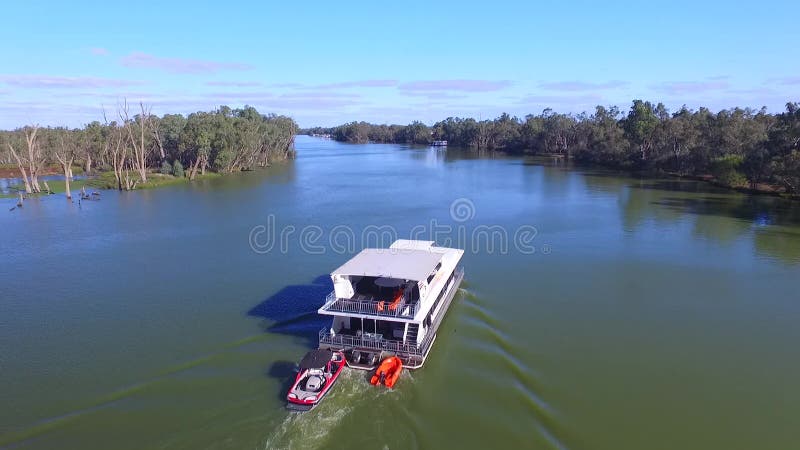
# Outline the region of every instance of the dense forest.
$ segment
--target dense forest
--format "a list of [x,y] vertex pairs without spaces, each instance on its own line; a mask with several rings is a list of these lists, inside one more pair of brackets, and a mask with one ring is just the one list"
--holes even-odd
[[355,122],[331,128],[313,128],[302,131],[308,134],[327,134],[339,141],[357,143],[361,142],[427,144],[434,140],[447,140],[450,145],[519,154],[557,154],[581,162],[628,170],[661,172],[684,176],[712,177],[719,183],[733,187],[782,190],[794,194],[800,193],[800,103],[787,103],[785,113],[770,114],[764,109],[759,110],[735,108],[714,113],[705,108],[694,110],[684,107],[671,114],[664,105],[635,100],[627,114],[615,107],[597,106],[593,114],[560,114],[548,109],[538,115],[529,115],[522,119],[504,114],[493,120],[448,118],[431,126],[416,121],[408,125],[375,125],[363,122]]
[[112,186],[120,190],[131,190],[148,183],[148,178],[168,176],[192,179],[209,171],[227,173],[268,166],[271,162],[294,157],[294,137],[298,130],[296,123],[289,117],[273,115],[262,115],[252,106],[234,110],[224,105],[211,112],[198,112],[187,115],[167,114],[161,117],[152,114],[144,104],[138,104],[134,115],[126,103],[118,106],[114,120],[95,121],[79,129],[28,126],[12,131],[0,131],[0,163],[17,168],[25,190],[29,194],[43,191],[39,178],[52,164],[57,164],[66,179],[66,193],[69,198],[69,182],[77,168],[87,174],[101,172]]

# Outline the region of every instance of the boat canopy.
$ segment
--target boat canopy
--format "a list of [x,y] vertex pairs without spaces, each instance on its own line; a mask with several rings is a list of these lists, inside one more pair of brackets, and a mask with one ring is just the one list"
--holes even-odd
[[316,349],[307,353],[300,362],[299,366],[301,370],[310,369],[315,369],[324,368],[328,362],[332,360],[333,352],[328,349]]
[[332,276],[364,276],[392,278],[417,281],[424,280],[433,272],[442,259],[443,253],[427,250],[403,248],[391,248],[389,249],[365,249],[334,271]]

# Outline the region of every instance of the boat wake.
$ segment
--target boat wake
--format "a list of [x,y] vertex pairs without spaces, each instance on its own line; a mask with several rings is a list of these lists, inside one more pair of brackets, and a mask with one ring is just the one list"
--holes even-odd
[[505,380],[496,380],[504,386],[510,386],[516,391],[524,406],[535,419],[535,426],[540,435],[554,448],[563,449],[568,447],[557,437],[558,423],[558,413],[544,399],[541,393],[543,389],[542,376],[519,356],[523,353],[513,338],[504,331],[503,321],[496,317],[490,308],[486,307],[482,299],[473,292],[462,289],[463,301],[465,308],[466,324],[470,329],[466,334],[472,342],[468,345],[486,355],[492,355],[500,360],[500,366],[504,368],[503,373]]
[[[366,377],[367,372],[350,369],[345,369],[340,375],[336,385],[328,396],[314,410],[302,413],[288,412],[282,418],[278,424],[271,424],[268,428],[272,430],[264,442],[263,448],[267,450],[278,449],[307,449],[326,448],[331,446],[331,431],[336,429],[347,416],[355,409],[368,407],[378,403],[381,396],[390,395],[398,395],[399,391],[387,389],[375,389],[370,386]],[[405,370],[402,383],[410,383],[414,381]]]
[[267,450],[277,449],[318,448],[324,447],[328,437],[328,431],[336,426],[348,413],[350,408],[345,407],[323,412],[331,402],[330,397],[327,402],[323,403],[313,411],[305,413],[289,413],[279,425],[275,427],[265,442],[263,448]]

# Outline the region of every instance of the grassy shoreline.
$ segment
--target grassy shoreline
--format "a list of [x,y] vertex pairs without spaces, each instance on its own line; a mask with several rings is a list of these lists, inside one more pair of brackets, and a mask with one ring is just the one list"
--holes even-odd
[[574,161],[561,154],[550,154],[524,155],[512,152],[496,152],[509,157],[520,157],[532,159],[540,159],[556,158],[567,161],[574,169],[600,169],[624,176],[630,176],[651,179],[662,179],[685,180],[702,182],[723,189],[742,194],[777,197],[789,200],[800,201],[800,194],[787,193],[779,186],[766,183],[760,183],[754,188],[747,185],[730,185],[716,178],[712,174],[696,175],[650,170],[639,170],[611,167],[605,165]]
[[[186,184],[196,181],[212,179],[223,176],[223,174],[213,172],[209,172],[204,175],[197,175],[193,181],[186,177],[177,177],[154,172],[148,174],[148,181],[145,183],[138,183],[135,190],[146,189],[151,189]],[[104,171],[88,177],[70,181],[70,189],[75,196],[81,188],[100,190],[117,190],[117,183],[113,171]],[[52,194],[45,192],[28,194],[24,194],[24,184],[18,184],[9,186],[9,190],[15,191],[8,193],[0,193],[0,198],[16,198],[18,195],[17,191],[22,191],[24,196],[35,197],[60,194],[64,194],[66,190],[66,184],[65,180],[48,180],[47,182]],[[44,183],[40,180],[40,184],[44,190]]]

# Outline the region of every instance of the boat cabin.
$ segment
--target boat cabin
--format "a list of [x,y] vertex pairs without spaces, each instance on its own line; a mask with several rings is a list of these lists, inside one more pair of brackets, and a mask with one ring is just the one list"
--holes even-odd
[[389,249],[365,249],[331,273],[334,289],[328,296],[318,313],[333,316],[331,327],[320,332],[320,345],[336,349],[384,350],[405,353],[424,353],[435,334],[434,319],[443,316],[442,299],[448,295],[447,305],[464,272],[455,269],[464,251],[434,246],[432,241],[397,240]]

